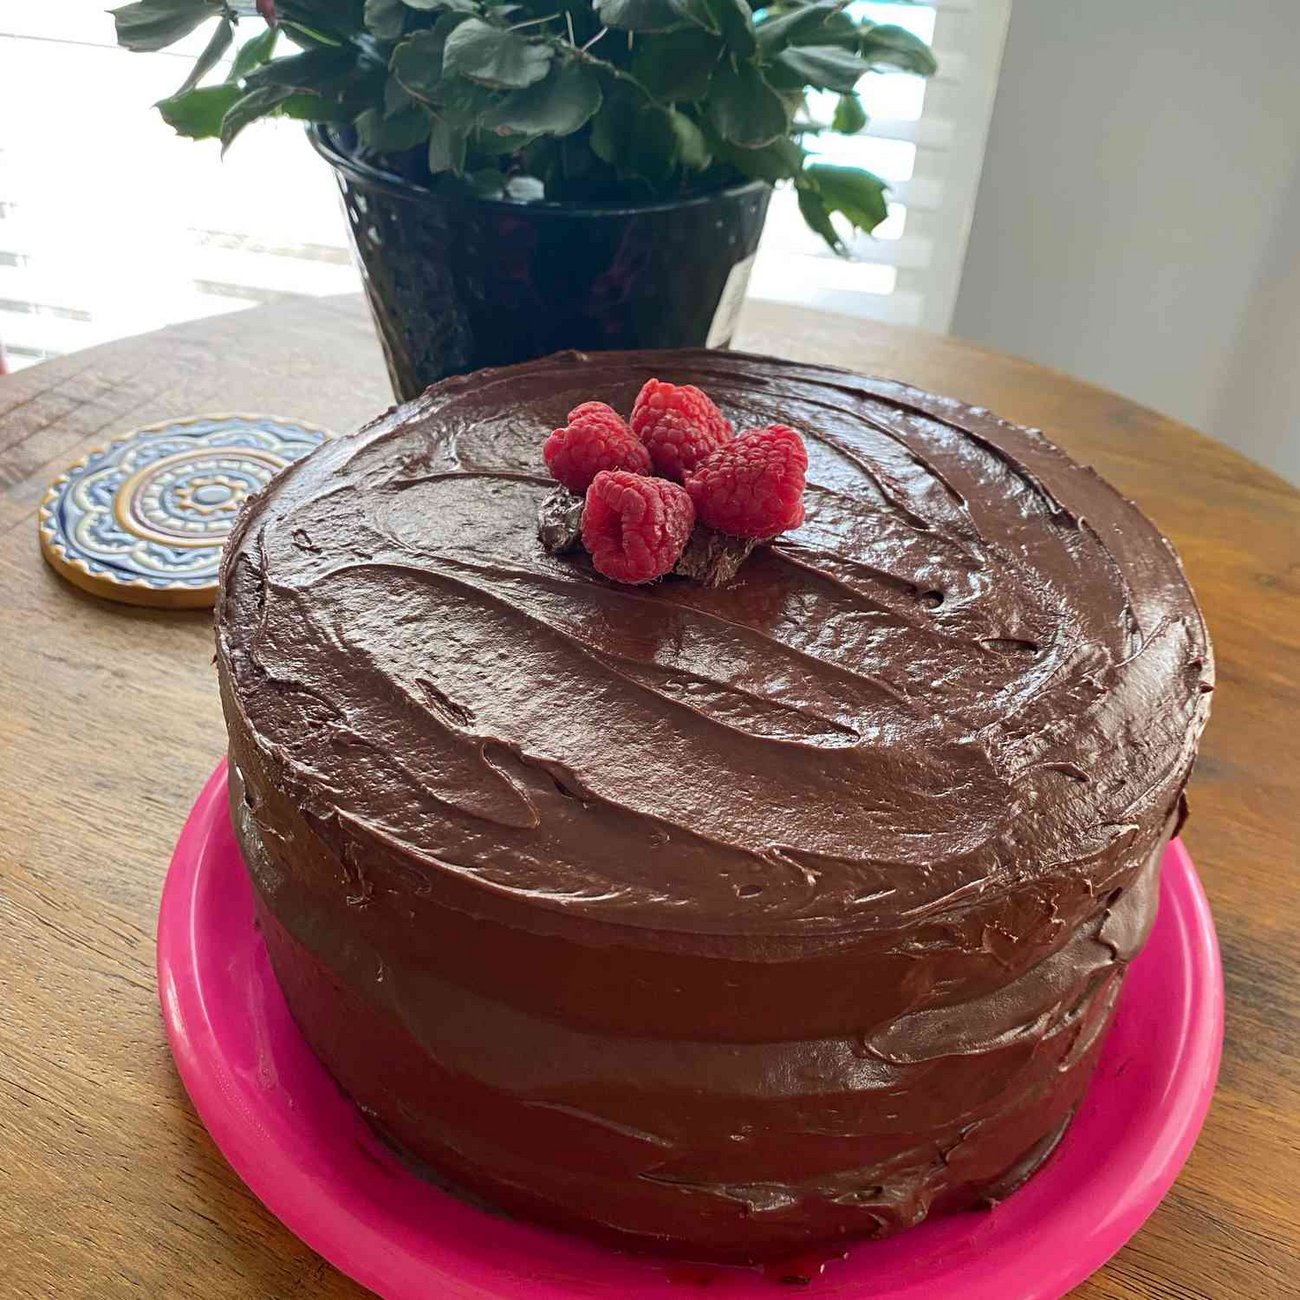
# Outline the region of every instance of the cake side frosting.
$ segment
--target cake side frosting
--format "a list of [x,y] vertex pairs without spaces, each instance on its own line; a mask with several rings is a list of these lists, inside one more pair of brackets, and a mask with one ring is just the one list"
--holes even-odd
[[[990,1193],[1064,1124],[1086,1081],[1123,975],[1153,919],[1159,854],[1171,831],[1207,711],[1213,668],[1203,623],[1172,550],[1137,509],[1034,432],[891,382],[722,352],[564,356],[451,381],[290,469],[242,519],[228,549],[218,621],[218,664],[237,771],[236,820],[291,1007],[328,1065],[399,1141],[522,1212],[745,1258],[812,1238],[903,1227],[936,1206]],[[546,433],[592,396],[624,409],[652,374],[705,388],[739,427],[783,421],[804,434],[810,457],[805,525],[752,555],[732,582],[715,590],[675,579],[639,590],[601,579],[582,556],[549,556],[536,539],[537,506],[551,489],[539,452]],[[417,1115],[342,1022],[360,1011],[429,1101]],[[527,1122],[539,1151],[501,1151],[493,1132]],[[470,1097],[493,1134],[464,1121]]]

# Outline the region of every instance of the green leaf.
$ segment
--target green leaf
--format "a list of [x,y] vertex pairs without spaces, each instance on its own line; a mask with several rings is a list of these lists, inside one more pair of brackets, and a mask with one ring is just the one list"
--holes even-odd
[[698,27],[644,37],[636,42],[631,68],[632,74],[654,98],[667,102],[683,102],[703,99],[707,95],[710,77],[719,59],[721,47],[716,37]]
[[293,92],[273,110],[273,115],[314,122],[340,123],[352,120],[354,113],[332,98],[311,92]]
[[831,211],[842,213],[854,227],[868,233],[885,220],[888,214],[885,196],[886,184],[881,178],[866,170],[823,163],[814,163],[807,168],[805,175],[817,186]]
[[798,79],[801,85],[847,93],[853,91],[859,81],[870,69],[868,64],[853,53],[834,46],[790,46],[776,56],[773,64]]
[[886,184],[882,179],[865,170],[822,163],[807,166],[800,180],[799,203],[806,220],[837,251],[844,251],[844,243],[830,222],[830,214],[841,213],[855,229],[869,233],[888,216],[885,196]]
[[508,93],[482,118],[482,126],[490,130],[500,130],[531,135],[565,136],[575,132],[594,116],[601,106],[602,96],[598,78],[588,67],[574,60],[554,66],[545,79],[525,89]]
[[756,51],[757,45],[752,9],[745,0],[675,0],[684,17],[720,37],[733,54],[746,59]]
[[473,0],[402,0],[406,7],[419,11],[452,11],[467,14],[472,14],[478,12],[478,7]]
[[413,33],[394,49],[390,64],[391,76],[410,96],[435,103],[436,90],[442,80],[445,46],[449,35],[464,19],[463,14],[447,13],[440,16],[432,28]]
[[743,63],[736,69],[724,63],[713,74],[707,108],[710,120],[722,139],[745,148],[758,148],[776,141],[789,130],[790,120],[786,105],[753,65]]
[[212,138],[219,135],[224,115],[242,93],[235,85],[223,84],[193,89],[162,100],[156,105],[166,123],[182,136],[195,139]]
[[859,51],[863,59],[874,69],[892,69],[927,77],[936,73],[938,65],[930,48],[916,36],[901,27],[890,25],[864,25],[859,30]]
[[673,0],[596,0],[596,12],[601,23],[606,26],[636,32],[662,32],[681,25],[683,17]]
[[432,120],[428,152],[428,164],[430,172],[436,175],[449,170],[460,175],[463,171],[466,153],[466,134],[444,118],[436,117]]
[[194,88],[217,63],[231,45],[233,37],[233,25],[229,19],[223,19],[214,30],[212,36],[176,94],[183,94]]
[[358,71],[357,49],[346,47],[342,48],[320,48],[308,50],[266,63],[251,72],[247,79],[251,87],[285,87],[294,91],[328,94],[341,92],[353,81]]
[[268,27],[244,43],[236,53],[228,80],[235,81],[243,79],[255,68],[268,61],[273,53],[279,29]]
[[445,77],[436,89],[436,113],[466,133],[477,127],[482,117],[500,101],[500,93],[491,89],[457,77]]
[[392,114],[403,110],[418,102],[394,76],[390,75],[385,84],[383,95],[383,110],[385,114]]
[[472,149],[479,154],[488,157],[505,156],[519,152],[535,141],[538,137],[504,130],[475,130],[470,142]]
[[309,99],[297,99],[282,111],[311,121],[349,119],[382,100],[385,77],[383,64],[368,56],[362,47],[350,43],[342,48],[322,47],[310,49],[265,63],[251,71],[245,79],[246,90],[283,90],[292,95],[313,97]]
[[677,160],[684,169],[695,171],[703,171],[712,163],[712,154],[704,134],[694,121],[678,110],[670,109],[667,113],[667,125],[675,140]]
[[377,38],[384,41],[398,41],[402,38],[407,10],[401,0],[365,0],[363,15],[365,27]]
[[381,153],[397,153],[413,148],[430,137],[431,117],[427,109],[415,105],[388,116],[376,108],[367,109],[356,118],[356,128],[362,142],[371,150]]
[[593,122],[590,135],[590,147],[597,157],[626,174],[630,170],[623,160],[631,153],[632,133],[635,129],[637,106],[626,93],[612,93],[605,97],[602,107]]
[[813,188],[798,187],[797,195],[800,211],[809,227],[822,237],[831,249],[838,253],[845,253],[845,247],[842,239],[832,223],[829,210],[819,191]]
[[115,21],[116,36],[119,44],[132,51],[156,51],[181,40],[206,20],[222,12],[223,6],[214,0],[138,0],[111,11]]
[[800,44],[834,45],[853,52],[858,52],[861,37],[858,26],[842,9],[826,16],[821,24],[798,34],[791,43]]
[[820,2],[797,8],[783,14],[765,18],[756,24],[756,37],[759,48],[768,53],[774,52],[791,43],[801,34],[820,27],[826,18],[840,11],[842,5],[836,0],[820,0]]
[[223,153],[246,126],[258,118],[271,115],[293,92],[290,86],[267,85],[254,88],[239,96],[230,106],[222,118],[219,131]]
[[593,121],[590,139],[591,150],[600,158],[614,167],[620,176],[640,178],[654,185],[665,184],[675,173],[679,160],[679,145],[672,129],[668,110],[647,105],[638,97],[629,93],[608,94],[600,112]]
[[490,24],[478,18],[469,18],[456,27],[447,38],[443,61],[443,70],[495,88],[522,89],[545,77],[555,56],[552,47]]
[[799,176],[804,164],[806,154],[802,147],[788,137],[783,137],[766,146],[755,149],[738,148],[723,141],[716,141],[713,146],[715,153],[723,160],[747,177],[772,183]]
[[842,134],[851,135],[862,131],[868,123],[868,118],[857,93],[848,93],[840,96],[835,108],[832,120],[832,129]]

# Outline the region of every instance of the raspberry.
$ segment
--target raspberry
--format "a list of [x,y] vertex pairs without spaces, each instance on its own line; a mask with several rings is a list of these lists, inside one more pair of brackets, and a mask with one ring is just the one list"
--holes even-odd
[[681,482],[700,461],[732,437],[732,426],[705,393],[691,385],[679,386],[651,378],[642,388],[635,402],[630,421],[632,430],[648,447],[656,474]]
[[638,584],[652,581],[673,569],[693,529],[695,511],[685,489],[664,479],[647,477],[619,470],[599,472],[587,490],[582,525],[583,542],[597,571],[620,582]]
[[712,453],[688,476],[685,485],[701,522],[731,536],[765,539],[799,526],[804,519],[803,495],[808,457],[801,437],[786,425],[773,425],[765,428],[747,431]]
[[553,476],[566,487],[578,493],[584,492],[601,470],[626,470],[636,474],[649,474],[651,467],[651,455],[619,415],[605,403],[584,402],[569,413],[567,427],[555,430],[548,438],[543,449],[544,459]]

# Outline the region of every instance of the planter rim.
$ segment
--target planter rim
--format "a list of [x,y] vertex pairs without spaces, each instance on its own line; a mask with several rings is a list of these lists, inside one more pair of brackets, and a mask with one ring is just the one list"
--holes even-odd
[[573,203],[554,201],[523,202],[440,191],[356,159],[339,146],[334,132],[324,124],[312,123],[306,128],[309,140],[318,153],[334,168],[354,179],[409,200],[426,197],[455,205],[492,208],[518,215],[531,214],[559,218],[591,218],[627,216],[710,205],[721,200],[759,194],[772,188],[767,181],[753,180],[682,198],[647,202]]

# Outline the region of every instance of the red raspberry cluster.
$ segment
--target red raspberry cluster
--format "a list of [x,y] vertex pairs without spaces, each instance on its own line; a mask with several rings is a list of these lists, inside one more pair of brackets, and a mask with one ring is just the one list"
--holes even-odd
[[807,455],[801,437],[785,424],[733,433],[732,426],[706,394],[696,387],[651,379],[641,388],[628,422],[604,402],[585,402],[570,412],[567,425],[549,435],[542,453],[553,476],[573,492],[585,495],[581,538],[598,572],[617,581],[635,584],[651,582],[674,569],[698,521],[720,532],[740,538],[766,540],[802,524]]

